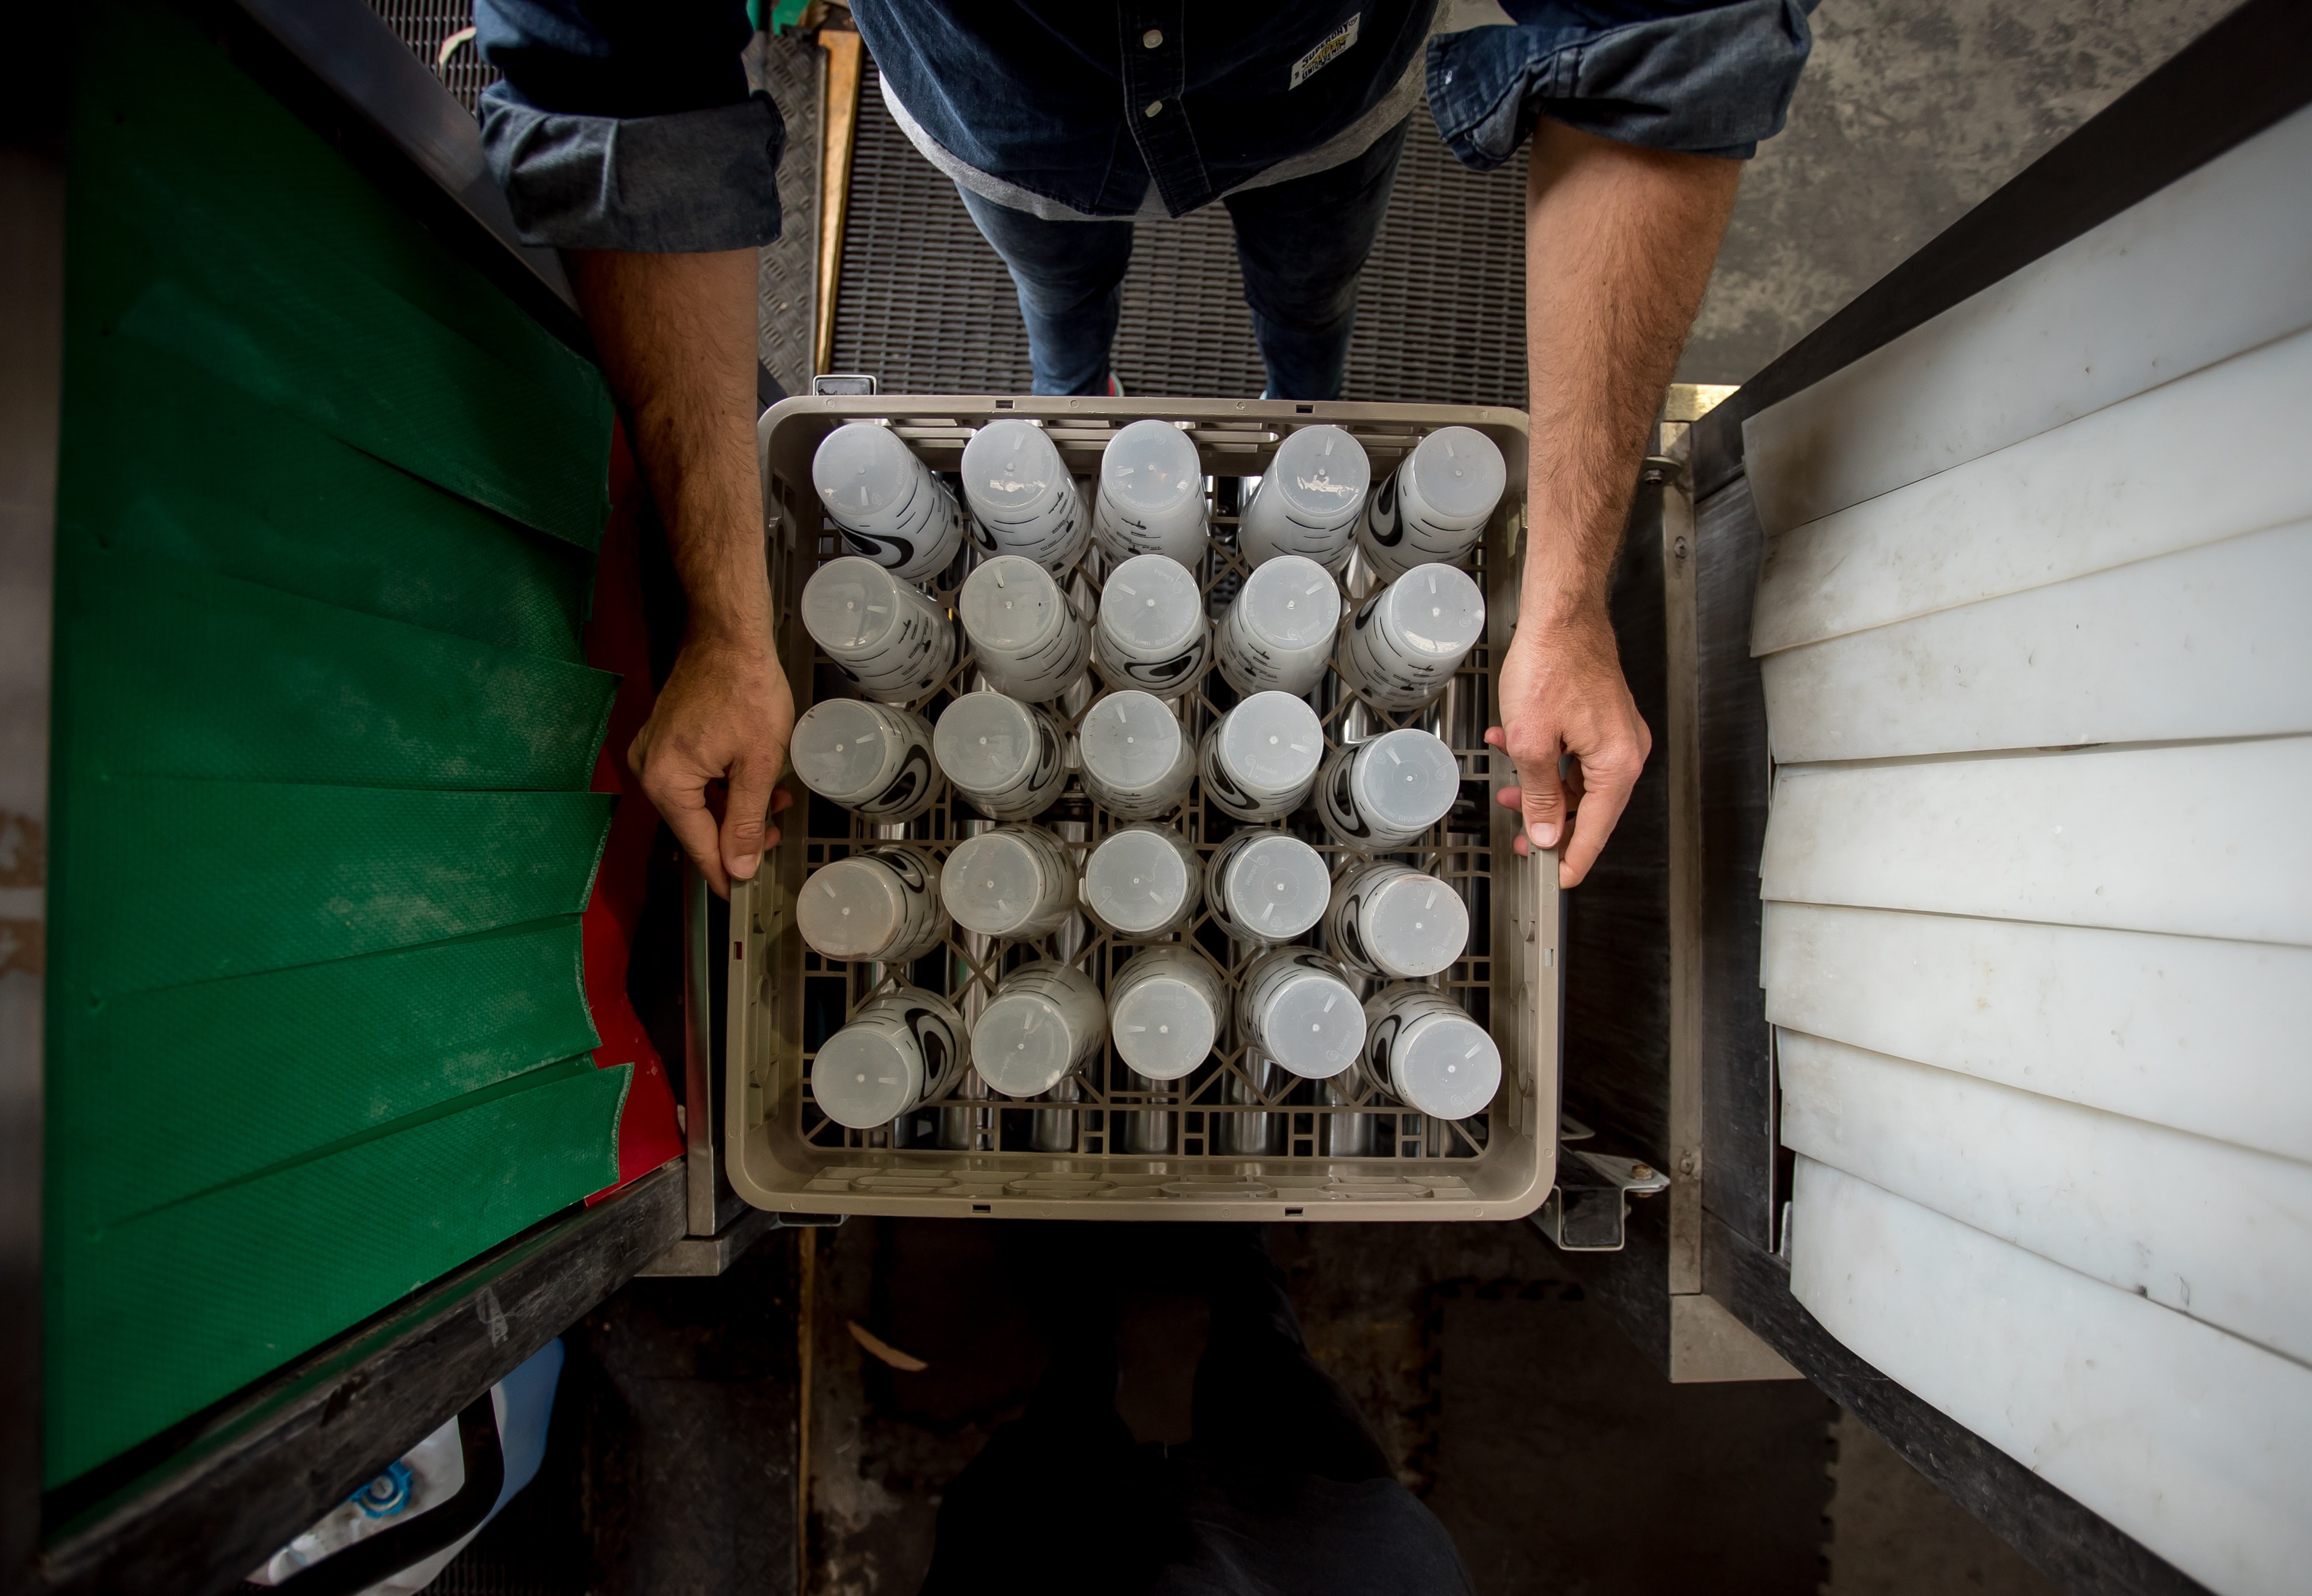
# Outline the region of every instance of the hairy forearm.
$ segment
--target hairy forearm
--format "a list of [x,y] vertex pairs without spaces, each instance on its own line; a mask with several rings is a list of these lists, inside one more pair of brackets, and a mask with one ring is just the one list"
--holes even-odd
[[1520,615],[1546,626],[1604,612],[1609,573],[1652,425],[1709,276],[1736,188],[1738,162],[1649,151],[1598,138],[1545,119],[1533,137],[1528,203],[1528,323],[1532,425],[1527,546]]
[[768,653],[771,629],[755,450],[756,251],[745,250],[702,254],[572,253],[572,276],[613,390],[630,418],[635,452],[657,505],[688,602],[691,636]]
[[780,833],[769,821],[787,795],[775,791],[793,718],[792,694],[776,660],[755,452],[756,253],[752,250],[707,254],[573,253],[573,278],[610,382],[630,421],[633,446],[660,514],[688,604],[684,645],[646,722],[627,750],[629,766],[704,877],[718,893],[754,873]]

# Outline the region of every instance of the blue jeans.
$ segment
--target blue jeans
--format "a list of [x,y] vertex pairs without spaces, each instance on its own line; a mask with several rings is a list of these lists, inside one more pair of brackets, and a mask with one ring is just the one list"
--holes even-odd
[[[1339,398],[1354,320],[1359,276],[1386,212],[1410,118],[1382,136],[1362,156],[1330,170],[1223,198],[1234,226],[1247,299],[1272,399],[1317,400]],[[1131,258],[1134,222],[1047,221],[958,189],[976,225],[1011,271],[1029,334],[1035,394],[1105,394],[1112,341],[1120,318],[1121,285]]]

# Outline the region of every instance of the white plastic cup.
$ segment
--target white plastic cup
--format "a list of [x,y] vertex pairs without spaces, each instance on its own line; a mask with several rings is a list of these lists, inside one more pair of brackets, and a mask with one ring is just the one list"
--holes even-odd
[[1003,979],[972,1030],[971,1059],[982,1080],[994,1092],[1014,1098],[1032,1098],[1049,1091],[1093,1054],[1107,1038],[1107,1006],[1093,978],[1073,967],[1047,960],[1022,965]]
[[907,583],[930,581],[950,567],[961,543],[965,518],[951,491],[888,426],[855,421],[836,428],[822,440],[813,459],[812,477],[822,504],[852,554],[871,560]]
[[1339,645],[1337,662],[1342,677],[1373,706],[1393,715],[1421,709],[1442,694],[1456,671],[1484,632],[1486,605],[1475,580],[1456,566],[1433,563],[1418,566],[1369,596],[1355,610]]
[[1321,1080],[1338,1075],[1356,1063],[1365,1045],[1367,1028],[1363,1009],[1339,967],[1311,949],[1285,947],[1270,950],[1248,965],[1238,996],[1237,1015],[1240,1032],[1252,1052],[1303,1078]]
[[1384,581],[1392,581],[1414,566],[1426,563],[1461,564],[1479,542],[1506,486],[1506,467],[1500,450],[1488,437],[1468,427],[1455,425],[1431,432],[1371,496],[1357,538],[1371,566]]
[[1334,886],[1327,914],[1327,946],[1344,964],[1362,974],[1385,979],[1413,979],[1435,975],[1448,969],[1466,950],[1469,928],[1468,910],[1461,896],[1444,881],[1397,862],[1364,860],[1352,865]]
[[1203,873],[1195,850],[1177,829],[1142,823],[1115,831],[1092,850],[1083,871],[1082,898],[1086,911],[1112,932],[1125,937],[1156,937],[1178,929],[1195,914],[1203,899]]
[[904,986],[873,999],[820,1047],[811,1067],[812,1098],[829,1118],[851,1128],[868,1129],[886,1125],[908,1110],[951,1092],[965,1069],[966,1032],[961,1017],[944,999],[919,988]]
[[800,607],[803,625],[820,648],[866,696],[883,703],[906,704],[922,700],[938,688],[955,662],[956,639],[945,609],[870,559],[846,555],[822,565],[805,584]]
[[1484,1027],[1441,991],[1421,984],[1397,983],[1383,988],[1362,1005],[1367,1034],[1363,1057],[1375,1080],[1396,1100],[1422,1114],[1441,1120],[1463,1120],[1488,1107],[1500,1086],[1502,1067],[1499,1048]]
[[1048,712],[999,692],[985,691],[960,695],[944,709],[930,740],[933,757],[955,791],[980,812],[998,820],[1026,820],[1043,811],[1059,796],[1066,782],[1064,732]]
[[1214,653],[1222,677],[1241,695],[1274,690],[1305,697],[1320,683],[1333,649],[1341,606],[1339,584],[1320,564],[1300,556],[1281,555],[1258,566],[1247,578],[1215,629]]
[[1236,831],[1212,855],[1206,867],[1205,896],[1214,920],[1232,940],[1275,944],[1289,942],[1303,934],[1326,916],[1331,884],[1323,857],[1309,844],[1277,829],[1250,829]]
[[813,792],[876,824],[904,823],[925,812],[938,799],[941,785],[931,724],[914,711],[859,699],[833,698],[814,706],[795,723],[788,751],[799,777]]
[[1107,693],[1088,707],[1077,725],[1078,751],[1084,787],[1094,802],[1117,818],[1128,820],[1148,820],[1175,808],[1189,792],[1197,762],[1192,743],[1176,712],[1161,699],[1143,690],[1128,688]]
[[941,944],[946,927],[938,877],[917,854],[903,846],[869,846],[817,870],[804,883],[795,903],[797,926],[807,944],[826,958],[844,961],[912,962]]
[[1199,750],[1204,795],[1215,806],[1242,820],[1277,820],[1299,808],[1313,789],[1325,752],[1323,732],[1316,713],[1304,700],[1285,692],[1273,691],[1251,695],[1218,720],[1206,732]]
[[1187,1076],[1212,1054],[1224,1011],[1222,982],[1203,956],[1187,947],[1169,945],[1138,950],[1112,979],[1108,1002],[1110,1035],[1117,1052],[1135,1073],[1151,1081],[1173,1081]]
[[1179,563],[1163,555],[1140,555],[1116,566],[1104,583],[1093,632],[1094,663],[1111,686],[1137,688],[1169,697],[1194,688],[1208,665],[1211,629],[1202,592],[1193,574]]
[[1018,418],[1003,418],[984,425],[964,446],[960,472],[976,544],[987,555],[1014,555],[1033,560],[1056,577],[1074,567],[1090,542],[1090,529],[1082,495],[1055,447],[1043,429]]
[[1094,505],[1093,535],[1112,561],[1122,561],[1143,554],[1160,554],[1193,568],[1204,554],[1208,527],[1203,471],[1194,443],[1182,430],[1167,422],[1147,418],[1122,427],[1103,451]]
[[1087,673],[1090,634],[1050,573],[1034,561],[1017,556],[997,556],[978,566],[962,585],[957,606],[978,669],[998,690],[1029,703],[1054,701]]
[[1074,869],[1065,846],[1049,832],[1030,825],[1003,825],[961,841],[950,855],[940,877],[941,904],[958,925],[971,933],[999,938],[1033,941],[1053,934],[1067,924],[1076,899]]
[[1459,764],[1449,748],[1431,732],[1406,727],[1334,751],[1317,782],[1318,809],[1327,832],[1343,846],[1362,853],[1387,853],[1412,846],[1446,816],[1459,794]]
[[1248,563],[1256,566],[1284,554],[1308,557],[1337,574],[1350,559],[1371,480],[1371,463],[1363,449],[1350,434],[1332,425],[1316,425],[1295,431],[1282,443],[1239,522],[1239,547]]

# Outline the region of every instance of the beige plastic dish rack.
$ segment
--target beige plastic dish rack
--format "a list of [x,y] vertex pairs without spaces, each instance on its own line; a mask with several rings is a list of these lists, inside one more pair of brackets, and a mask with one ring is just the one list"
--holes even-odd
[[[885,422],[937,471],[951,473],[977,426],[1007,416],[1042,424],[1078,477],[1094,477],[1105,443],[1125,423],[1152,417],[1184,425],[1213,481],[1214,541],[1199,574],[1215,611],[1246,571],[1231,543],[1244,478],[1258,475],[1292,429],[1324,421],[1349,430],[1369,452],[1376,486],[1429,430],[1455,423],[1484,432],[1504,452],[1510,487],[1480,548],[1476,570],[1490,606],[1487,633],[1439,705],[1410,717],[1378,714],[1330,673],[1315,697],[1329,745],[1402,724],[1425,725],[1445,738],[1463,764],[1464,799],[1407,858],[1462,890],[1472,910],[1470,948],[1441,981],[1501,1042],[1505,1079],[1491,1109],[1466,1122],[1425,1121],[1371,1092],[1345,1103],[1291,1075],[1263,1091],[1227,1024],[1214,1058],[1188,1078],[1146,1089],[1106,1047],[1049,1098],[1029,1104],[991,1094],[971,1074],[951,1097],[874,1131],[846,1130],[818,1111],[808,1092],[813,1049],[900,970],[824,960],[802,943],[791,908],[808,873],[859,843],[902,840],[922,850],[934,870],[978,818],[951,796],[906,827],[874,827],[814,797],[793,778],[781,844],[732,898],[726,1035],[726,1169],[736,1192],[766,1210],[867,1215],[1160,1220],[1505,1220],[1525,1215],[1542,1203],[1555,1179],[1561,969],[1554,857],[1528,861],[1511,850],[1518,818],[1491,801],[1512,768],[1481,741],[1493,718],[1493,676],[1515,620],[1528,437],[1522,412],[1490,408],[1204,399],[883,396],[790,398],[762,417],[758,432],[774,602],[797,706],[850,690],[795,618],[797,595],[818,563],[844,552],[810,484],[810,460],[826,433],[852,419]],[[1041,943],[992,943],[953,928],[943,949],[904,972],[976,1019],[1004,968],[1037,955],[1073,959],[1105,986],[1130,945],[1083,920]],[[1039,818],[1082,856],[1117,825],[1072,782],[1060,803]],[[1200,784],[1172,819],[1206,853],[1235,822],[1204,805]],[[1231,1002],[1243,960],[1202,915],[1186,935],[1220,970]],[[1194,734],[1230,699],[1215,674],[1179,704]],[[943,689],[915,705],[929,714],[973,683],[968,650]],[[1069,590],[1081,602],[1097,603],[1096,549]],[[1288,822],[1328,855],[1341,852],[1303,814]],[[1064,706],[1070,726],[1090,695],[1081,688]],[[952,604],[960,569],[931,589]],[[1353,571],[1353,598],[1370,589]]]

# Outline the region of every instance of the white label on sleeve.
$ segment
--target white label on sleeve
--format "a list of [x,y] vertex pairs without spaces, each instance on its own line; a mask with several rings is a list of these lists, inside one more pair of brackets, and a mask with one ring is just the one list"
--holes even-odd
[[1309,78],[1357,43],[1362,13],[1351,15],[1347,22],[1298,59],[1291,69],[1289,89],[1297,89]]

